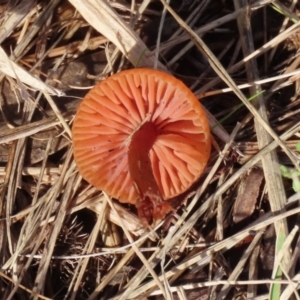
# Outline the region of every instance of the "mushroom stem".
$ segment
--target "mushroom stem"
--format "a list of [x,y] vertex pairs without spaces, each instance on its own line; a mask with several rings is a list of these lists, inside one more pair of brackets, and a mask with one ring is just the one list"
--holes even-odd
[[163,199],[159,190],[159,188],[154,176],[149,156],[149,152],[154,144],[159,133],[153,123],[148,121],[143,124],[132,136],[128,148],[128,157],[129,171],[136,190],[139,196],[136,205],[138,212],[139,218],[145,222],[150,223],[153,216],[153,221],[162,219],[169,212],[173,210],[170,204]]

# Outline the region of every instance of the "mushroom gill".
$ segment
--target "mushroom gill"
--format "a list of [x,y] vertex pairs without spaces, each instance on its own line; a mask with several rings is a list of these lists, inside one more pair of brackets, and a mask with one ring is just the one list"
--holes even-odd
[[211,145],[209,127],[203,108],[191,91],[180,81],[169,75],[159,71],[148,69],[133,69],[118,73],[98,83],[85,97],[79,107],[73,125],[73,136],[74,156],[80,173],[89,183],[104,191],[121,202],[135,204],[138,209],[139,216],[149,222],[153,218],[160,219],[172,209],[166,200],[182,194],[200,177],[209,159]]

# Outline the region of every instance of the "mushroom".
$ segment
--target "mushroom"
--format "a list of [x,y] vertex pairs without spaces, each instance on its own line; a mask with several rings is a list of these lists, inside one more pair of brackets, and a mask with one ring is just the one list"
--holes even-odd
[[180,81],[172,76],[159,71],[149,69],[139,68],[121,72],[99,82],[84,98],[79,107],[74,120],[73,129],[73,137],[74,157],[80,173],[84,179],[94,186],[104,191],[121,202],[135,204],[141,221],[149,222],[162,219],[173,209],[167,200],[178,196],[186,191],[202,174],[210,155],[211,142],[208,122],[203,108],[191,91]]

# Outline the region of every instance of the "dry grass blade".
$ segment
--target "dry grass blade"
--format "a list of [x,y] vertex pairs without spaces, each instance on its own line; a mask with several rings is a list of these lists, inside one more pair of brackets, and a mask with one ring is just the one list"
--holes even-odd
[[[207,265],[210,260],[212,254],[218,252],[223,249],[228,249],[232,247],[249,235],[250,232],[255,232],[262,229],[271,224],[277,221],[300,212],[300,208],[299,207],[289,211],[276,216],[271,216],[271,214],[267,214],[256,221],[255,224],[228,238],[206,249],[187,261],[185,261],[164,274],[168,279],[175,274],[180,270],[186,269],[194,264],[199,263],[203,266]],[[151,288],[157,284],[153,281],[150,281],[139,288],[132,293],[127,299],[132,299],[140,295],[147,290]],[[158,279],[163,280],[162,274]],[[118,298],[112,298],[115,299],[120,299]]]
[[[219,280],[209,281],[198,283],[185,284],[178,287],[179,286],[173,286],[169,289],[174,293],[177,293],[179,288],[181,288],[186,292],[190,290],[193,291],[199,288],[212,287],[216,287],[229,284],[229,285],[237,287],[241,287],[246,285],[251,286],[255,285],[256,286],[260,286],[278,283],[285,285],[291,283],[287,280],[276,280],[266,279],[264,280],[241,280],[235,281]],[[268,300],[269,296],[265,294],[261,295],[254,298],[250,298],[248,299],[255,300]],[[156,291],[151,294],[151,296],[160,295],[160,291]],[[297,280],[293,280],[293,285],[297,285],[298,281]],[[283,298],[279,300],[283,300],[287,298]]]
[[[45,280],[51,259],[52,254],[54,249],[56,240],[63,223],[66,214],[66,210],[68,203],[73,184],[74,174],[71,179],[70,178],[68,182],[57,215],[55,222],[53,225],[52,232],[49,238],[45,243],[44,254],[40,262],[39,267],[38,273],[36,277],[35,284],[34,292],[39,293],[43,290],[46,280]],[[69,151],[68,158],[65,163],[63,168],[61,176],[59,180],[59,184],[53,196],[54,200],[60,192],[60,190],[63,184],[64,176],[66,176],[67,172],[74,169],[75,166],[74,163],[70,170],[70,163],[72,155],[72,151]],[[38,294],[33,298],[38,300]],[[48,218],[50,217],[51,209],[48,214]]]
[[[297,289],[299,282],[300,278],[300,274],[296,274],[292,279],[293,282],[288,282],[288,286],[285,289],[281,295],[280,300],[283,300],[288,299],[294,294],[296,289]],[[297,290],[296,293],[297,295]]]
[[[172,242],[163,246],[167,249],[164,249],[154,252],[150,259],[153,266],[157,264],[162,258],[165,251],[169,251],[173,245],[185,234],[208,209],[212,206],[214,199],[221,195],[245,172],[258,162],[264,154],[277,147],[277,144],[274,140],[270,145],[262,150],[240,169],[208,199],[204,202],[202,206],[188,219],[184,226],[179,229],[172,237]],[[145,270],[141,270],[127,287],[126,291],[122,295],[123,299],[127,299],[133,292],[137,297],[141,293],[143,293],[150,288],[147,284],[144,288],[140,290],[136,291],[136,288],[139,282],[143,280],[147,274],[147,270],[143,269]],[[280,137],[283,141],[284,140],[291,136],[300,129],[300,122],[288,134],[286,133]],[[172,276],[176,274],[181,269],[177,269],[176,271]],[[189,266],[185,265],[185,267],[181,270],[184,270]],[[198,198],[198,195],[194,199],[195,202]],[[220,156],[220,157],[222,161],[222,156]],[[208,176],[208,181],[210,180]]]
[[[155,58],[155,53],[150,53],[147,47],[132,29],[124,22],[119,17],[114,10],[110,7],[109,3],[103,2],[86,1],[78,0],[70,0],[70,1],[88,22],[108,39],[115,44],[118,48],[129,60],[135,67],[148,67],[153,68],[157,64],[158,69],[166,71],[168,70]],[[220,138],[226,142],[228,142],[229,137],[226,131],[220,125],[216,126],[217,122],[213,116],[207,111],[210,123],[212,128],[215,128],[215,132]]]
[[294,164],[299,169],[299,163],[290,149],[288,149],[284,143],[279,139],[277,135],[272,129],[264,120],[253,106],[247,99],[241,91],[240,91],[235,83],[224,68],[219,62],[211,51],[199,37],[185,23],[172,9],[164,0],[160,1],[165,5],[168,10],[182,27],[190,34],[191,38],[200,51],[206,56],[211,66],[218,75],[223,79],[226,84],[231,87],[234,92],[264,128],[274,139],[284,151]]
[[[237,280],[245,265],[251,254],[254,249],[259,242],[264,232],[263,230],[260,230],[255,236],[254,238],[248,247],[239,261],[235,268],[232,272],[228,279],[229,281],[233,281]],[[217,300],[226,299],[227,296],[232,286],[228,285],[224,285],[218,295]]]
[[[13,280],[1,271],[0,272],[0,276],[11,282],[16,285],[17,285],[22,289],[23,289],[28,293],[31,295],[35,294],[34,293],[33,291],[27,288],[21,284],[18,283],[13,281]],[[41,299],[46,300],[51,300],[51,298],[46,297],[40,294],[37,296]]]
[[[235,64],[228,69],[228,71],[230,74],[238,70],[247,62],[254,58],[256,58],[261,55],[265,53],[273,47],[277,46],[281,42],[297,32],[300,24],[300,22],[297,22],[297,23],[293,25],[278,35],[258,49],[253,52],[239,62]],[[205,85],[195,92],[195,94],[199,97],[208,90],[210,89],[218,83],[218,82],[222,80],[218,77],[216,77],[216,78],[209,82],[209,83]],[[230,86],[229,89],[233,90]]]
[[[96,2],[91,0],[69,0],[80,13],[97,31],[101,33],[117,46],[119,50],[123,53],[134,66],[147,67],[153,68],[155,60],[154,55],[148,53],[149,51],[138,35],[123,21],[113,9],[107,1],[100,1]],[[164,70],[166,68],[160,63],[158,63],[158,68]]]
[[[140,251],[133,241],[133,240],[129,232],[126,227],[125,227],[122,219],[120,217],[119,220],[122,225],[124,231],[129,241],[132,245],[132,247],[137,255],[141,260],[144,264],[144,267],[148,269],[147,270],[153,277],[155,282],[162,292],[162,293],[166,299],[167,290],[166,292],[165,288],[167,287],[164,287],[158,277],[154,271],[152,267],[141,252]],[[106,198],[110,205],[110,206],[114,212],[118,215],[110,198],[106,195]],[[122,299],[122,295],[119,299],[121,300]]]
[[[226,23],[236,19],[239,14],[245,10],[246,9],[242,8],[222,17],[212,21],[212,22],[208,23],[197,29],[195,31],[196,34],[199,35],[203,34],[212,30]],[[182,42],[186,41],[190,39],[189,35],[185,32],[183,32],[180,36],[170,40],[170,41],[166,42],[161,46],[161,50],[165,50],[174,46]],[[262,1],[257,1],[257,6],[263,5]],[[188,44],[190,48],[190,45],[193,43],[191,42]],[[256,9],[255,5],[252,9]]]
[[47,100],[53,111],[54,112],[64,128],[64,129],[70,138],[72,138],[71,130],[65,119],[62,115],[62,114],[53,100],[50,95],[46,92],[44,92],[44,95]]
[[[274,149],[279,145],[276,143],[278,142],[274,141],[260,151],[254,156],[226,181],[210,198],[206,200],[205,204],[209,206],[209,205],[213,204],[210,202],[215,198],[219,196],[226,191],[229,187],[231,185],[241,176],[248,170],[256,164],[265,154]],[[298,123],[292,128],[291,128],[289,132],[287,132],[280,136],[280,139],[284,141],[294,134],[300,130],[300,123]]]
[[[260,151],[260,153],[252,158],[250,161],[241,168],[223,185],[210,197],[203,204],[187,221],[184,227],[180,228],[173,237],[171,241],[177,241],[180,237],[184,235],[187,229],[192,227],[195,222],[209,209],[213,203],[214,199],[223,194],[229,187],[231,185],[245,172],[249,169],[258,161],[259,161],[264,154],[269,152],[273,147],[277,147],[277,144],[274,140],[269,146]],[[294,130],[289,131],[289,135],[286,133],[280,137],[283,140],[287,138],[292,135],[299,130],[300,122],[298,125],[294,127]],[[168,244],[170,245],[166,245],[167,249],[168,250],[172,247],[172,243]],[[189,265],[183,265],[186,267],[181,270],[185,270]],[[171,275],[173,276],[178,272],[178,268],[175,273]],[[232,240],[235,244],[235,240],[232,236]],[[144,288],[149,289],[149,286],[145,286]],[[153,255],[154,257],[158,254],[154,253]],[[146,292],[143,288],[142,292]],[[129,293],[126,295],[128,296],[131,294]],[[158,259],[161,256],[157,256]],[[208,252],[209,256],[211,254]]]
[[7,240],[10,254],[13,254],[13,241],[11,227],[11,221],[9,217],[13,211],[14,201],[16,197],[17,193],[17,189],[21,184],[21,172],[24,162],[24,151],[22,151],[25,145],[26,139],[20,139],[14,142],[12,161],[12,167],[10,171],[10,177],[7,188],[7,196],[8,198],[6,202],[6,211],[5,215],[6,219],[6,228]]
[[[297,226],[296,225],[286,238],[281,248],[278,252],[275,258],[274,265],[274,269],[272,274],[272,278],[275,279],[276,279],[276,271],[280,266],[283,270],[283,273],[287,275],[291,266],[290,264],[286,266],[286,262],[284,261],[287,251],[288,253],[291,246],[291,244],[295,238],[295,236],[298,232],[299,231],[299,227]],[[291,284],[291,288],[294,290],[295,294],[297,294],[296,290],[293,285],[294,284]],[[299,297],[296,298],[299,299]]]
[[57,89],[51,87],[46,84],[23,69],[15,63],[9,59],[9,58],[3,49],[3,48],[0,47],[0,71],[6,75],[7,75],[18,80],[23,83],[28,85],[30,88],[41,91],[47,92],[54,95],[62,96],[62,92]]
[[[14,164],[13,163],[13,159],[15,155],[16,149],[16,144],[15,142],[11,150],[7,166],[7,171],[5,175],[3,184],[2,189],[0,195],[0,209],[1,217],[5,217],[5,223],[3,222],[0,223],[0,231],[1,229],[0,239],[1,245],[7,243],[7,238],[8,240],[7,233],[7,223],[10,222],[6,220],[6,216],[5,207],[6,209],[5,201],[5,197],[8,190],[8,188],[10,181],[11,175],[13,171]],[[4,257],[6,253],[5,249],[1,247],[1,255]]]
[[[30,10],[34,7],[36,1],[32,0],[28,0],[30,1],[26,1],[26,3],[21,3],[20,4],[13,8],[14,13],[9,14],[9,11],[8,13],[9,15],[1,25],[0,40],[0,44],[9,36],[16,27],[20,25],[20,22],[26,17]],[[3,19],[6,18],[4,14]]]
[[[268,152],[262,159],[262,162],[271,208],[273,212],[283,211],[284,206],[287,201],[283,184],[282,177],[278,175],[280,172],[278,158],[275,150]],[[250,22],[250,16],[246,13],[239,16],[238,23],[244,56],[248,55],[254,51],[253,38]],[[257,138],[260,149],[264,147],[270,143],[272,139],[270,135],[266,132],[266,127],[261,124],[256,118],[254,121],[256,130]],[[265,100],[261,93],[254,101],[254,105],[256,105],[259,113],[265,121],[267,126],[270,128],[266,107]],[[246,63],[247,77],[250,82],[258,80],[259,76],[257,64],[255,59],[253,59]],[[275,224],[276,231],[277,235],[285,239],[288,233],[288,228],[286,220]],[[256,94],[261,92],[261,86],[256,85],[250,88],[251,94]],[[246,5],[245,1],[234,0],[234,4],[237,9]],[[284,268],[289,265],[290,257],[287,251],[283,264]]]
[[[38,180],[36,188],[36,192],[34,196],[32,201],[32,205],[35,205],[37,201],[38,196],[41,186],[41,185],[44,180],[42,179],[46,176],[44,175],[49,175],[51,176],[51,172],[53,175],[53,169],[51,170],[46,170],[47,159],[50,151],[51,144],[53,140],[51,136],[48,141],[47,146],[45,151],[45,155],[40,170],[38,170]],[[58,169],[55,171],[57,172],[56,175],[60,174]],[[28,173],[29,173],[29,170],[24,170],[23,168],[23,173],[24,171]],[[51,177],[50,178],[51,181]]]
[[[0,74],[0,282],[1,299],[119,299],[244,299],[298,299],[300,242],[298,226],[300,211],[298,206],[300,185],[299,156],[300,116],[299,78],[300,20],[298,2],[278,0],[234,1],[212,0],[194,1],[134,1],[53,0],[47,1],[16,1],[2,0],[0,4],[1,23]],[[86,182],[78,171],[72,156],[72,121],[82,98],[97,82],[123,70],[138,67],[156,68],[175,76],[196,93],[207,112],[213,144],[211,156],[203,176],[184,194],[169,200],[176,211],[155,227],[146,227],[137,216],[137,208],[110,198]],[[110,184],[122,178],[122,187],[129,179],[127,172],[124,178],[112,172],[107,159],[97,172],[108,174]],[[116,110],[105,122],[111,124],[116,118],[121,129],[130,126],[126,117],[119,118]],[[104,138],[99,148],[117,157],[119,153]],[[84,132],[95,141],[102,123],[92,131],[88,124]],[[193,168],[193,153],[186,153],[186,165]],[[176,126],[185,129],[184,137],[190,138],[190,129],[180,122]],[[116,167],[122,170],[129,155],[125,150],[122,163]],[[158,168],[174,168],[176,162],[172,160]],[[136,98],[128,89],[123,88],[131,102]],[[155,95],[169,94],[158,89]],[[115,131],[103,130],[110,137]],[[110,94],[107,106],[115,99]],[[85,163],[95,157],[91,152]],[[177,108],[174,114],[186,113]],[[248,180],[242,191],[244,177]],[[186,181],[189,176],[186,172],[183,176]],[[185,114],[192,123],[191,115]]]
[[24,138],[39,132],[50,128],[60,124],[60,120],[59,122],[56,118],[48,118],[50,119],[45,119],[25,125],[17,127],[13,129],[9,129],[3,130],[1,135],[0,138],[0,143],[8,143],[21,138]]
[[[258,276],[258,264],[260,248],[261,244],[258,243],[252,253],[250,258],[249,265],[249,270],[248,275],[249,273],[249,280],[256,280]],[[257,294],[258,287],[253,285],[249,285],[247,288],[247,296],[248,298],[255,297]]]
[[[69,284],[68,292],[65,296],[65,300],[67,297],[71,299],[76,299],[76,296],[83,278],[85,272],[89,261],[91,259],[88,257],[86,258],[80,259],[76,268],[70,285]],[[86,245],[85,246],[83,250],[84,253],[91,253],[93,250],[95,246],[100,228],[101,224],[105,220],[104,216],[106,207],[104,207],[104,209],[101,216],[100,214]],[[69,296],[70,292],[71,293],[70,298]]]
[[[91,294],[88,299],[88,300],[92,300],[96,298],[101,291],[106,287],[113,278],[122,268],[130,259],[132,259],[135,253],[135,251],[132,247],[123,257],[120,261],[105,277],[102,281]],[[141,247],[144,241],[142,239],[137,245],[137,247]]]
[[20,56],[32,40],[36,35],[40,29],[43,24],[48,20],[53,12],[54,8],[56,7],[60,0],[50,0],[46,8],[42,12],[35,21],[35,22],[26,33],[19,44],[15,47],[13,54],[14,58],[20,58]]
[[[224,149],[219,158],[212,169],[210,173],[207,177],[203,185],[196,195],[193,199],[186,212],[182,214],[182,215],[176,223],[173,229],[162,242],[162,248],[154,252],[151,256],[149,260],[151,262],[151,266],[154,267],[164,258],[166,253],[178,242],[178,240],[188,232],[192,226],[192,225],[188,223],[184,223],[184,221],[190,211],[191,211],[195,204],[217,170],[223,159],[223,154],[228,150],[233,139],[233,137],[236,132],[233,132],[230,143],[226,145]],[[148,273],[146,268],[143,268],[135,275],[126,287],[126,288],[121,297],[126,300],[136,289],[139,284],[144,280]],[[176,232],[177,230],[177,234],[173,234]],[[180,272],[179,270],[176,275]],[[144,289],[142,292],[145,293]],[[182,228],[180,226],[183,224]]]
[[[269,90],[273,91],[277,90],[280,88],[286,87],[288,85],[293,84],[293,83],[296,77],[297,78],[300,73],[300,69],[295,69],[294,71],[288,72],[287,71],[283,74],[269,78],[265,79],[258,80],[244,84],[238,85],[238,89],[243,89],[248,88],[252,86],[263,84],[274,81],[282,79],[282,80],[288,77],[289,77],[287,81],[284,81],[284,84],[276,83],[276,86],[273,87]],[[233,90],[230,88],[223,88],[225,89],[216,90],[204,93],[204,94],[197,96],[202,98],[210,96],[225,93],[230,92]]]

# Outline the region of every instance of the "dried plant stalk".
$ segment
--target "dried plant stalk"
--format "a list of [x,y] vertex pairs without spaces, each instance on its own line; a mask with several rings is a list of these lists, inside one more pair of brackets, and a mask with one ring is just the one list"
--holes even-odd
[[[109,40],[118,47],[118,48],[128,59],[134,66],[153,68],[155,60],[154,54],[150,53],[147,47],[133,29],[127,24],[120,17],[110,5],[108,2],[104,1],[82,0],[69,0],[90,25],[94,27],[99,32],[105,36]],[[158,63],[158,68],[162,70],[167,70],[161,63]]]

